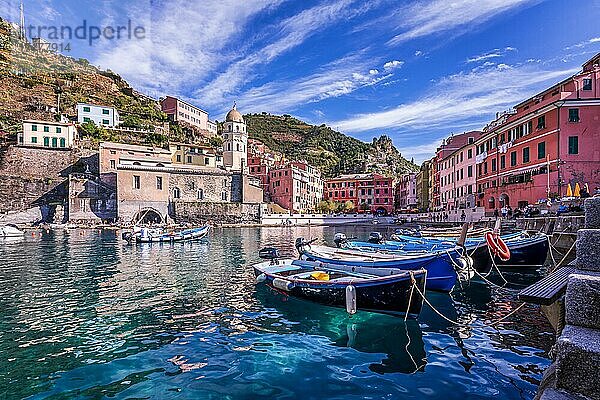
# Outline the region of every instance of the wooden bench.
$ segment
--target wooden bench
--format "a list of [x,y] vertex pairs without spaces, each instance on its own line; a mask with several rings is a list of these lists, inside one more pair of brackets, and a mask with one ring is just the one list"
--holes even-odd
[[566,291],[569,275],[580,272],[580,271],[571,264],[560,268],[534,284],[529,286],[521,291],[518,295],[520,300],[530,303],[544,305],[550,305],[560,298]]

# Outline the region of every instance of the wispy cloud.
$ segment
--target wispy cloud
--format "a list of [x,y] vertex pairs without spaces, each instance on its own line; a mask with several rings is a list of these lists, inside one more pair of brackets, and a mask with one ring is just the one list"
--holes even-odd
[[346,132],[357,132],[384,129],[404,130],[409,129],[429,129],[444,128],[451,124],[472,123],[479,122],[483,125],[494,111],[506,109],[543,88],[547,84],[577,71],[576,69],[551,70],[541,70],[535,65],[527,64],[516,66],[501,64],[484,70],[458,73],[444,78],[433,86],[430,91],[434,93],[385,111],[359,115],[343,120],[330,123]]
[[370,61],[359,55],[354,54],[332,62],[322,67],[314,73],[304,77],[290,81],[286,80],[270,82],[261,86],[252,88],[245,92],[240,94],[237,100],[239,106],[247,112],[257,112],[267,109],[271,112],[282,113],[289,113],[296,107],[303,104],[316,102],[331,98],[347,95],[361,88],[375,85],[392,77],[391,73],[383,73],[369,65]]
[[466,60],[467,63],[474,63],[483,61],[488,60],[494,58],[498,58],[502,57],[509,52],[517,51],[516,47],[508,46],[502,49],[497,48],[491,51],[475,56],[471,57]]
[[387,62],[383,65],[384,69],[384,70],[389,71],[399,68],[404,64],[404,61],[396,60],[392,60]]
[[253,78],[253,70],[258,66],[269,63],[286,52],[296,47],[313,35],[329,27],[338,21],[351,19],[369,10],[369,5],[357,6],[353,0],[338,0],[334,2],[328,2],[305,10],[280,22],[277,27],[278,38],[266,46],[252,53],[246,55],[230,65],[206,86],[199,89],[193,96],[203,99],[207,105],[216,106],[228,101],[227,97],[240,93],[242,87]]
[[565,50],[570,50],[583,48],[591,44],[598,43],[600,43],[600,37],[593,37],[588,40],[580,42],[571,46],[566,47]]
[[459,29],[466,30],[486,22],[496,15],[528,5],[537,3],[541,0],[455,0],[450,2],[446,0],[432,0],[424,2],[417,2],[400,9],[394,14],[402,32],[394,36],[388,43],[395,45],[417,38],[432,35],[438,35]]
[[140,40],[104,41],[93,63],[115,70],[126,76],[138,86],[147,91],[156,91],[161,93],[178,92],[185,85],[198,84],[207,79],[214,70],[224,63],[230,62],[239,56],[242,33],[249,21],[260,12],[264,12],[279,5],[284,0],[247,0],[242,2],[235,0],[210,0],[199,2],[190,2],[183,0],[172,0],[167,3],[157,2],[153,4],[146,0],[139,0],[126,3],[125,9],[117,8],[112,18],[118,20],[117,12],[122,12],[137,24],[146,27],[146,39]]

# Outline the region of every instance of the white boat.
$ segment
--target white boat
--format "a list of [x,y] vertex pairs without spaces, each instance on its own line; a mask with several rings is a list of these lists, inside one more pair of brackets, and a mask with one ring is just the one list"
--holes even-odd
[[24,236],[24,232],[18,229],[16,225],[10,224],[6,224],[8,225],[0,226],[0,238],[9,238],[22,237]]

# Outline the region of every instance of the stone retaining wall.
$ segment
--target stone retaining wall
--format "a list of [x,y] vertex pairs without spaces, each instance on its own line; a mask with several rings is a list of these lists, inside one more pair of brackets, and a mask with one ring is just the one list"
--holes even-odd
[[176,223],[186,223],[199,225],[209,221],[215,224],[234,224],[255,223],[259,223],[260,204],[230,203],[215,203],[199,202],[175,201],[172,205],[173,217]]

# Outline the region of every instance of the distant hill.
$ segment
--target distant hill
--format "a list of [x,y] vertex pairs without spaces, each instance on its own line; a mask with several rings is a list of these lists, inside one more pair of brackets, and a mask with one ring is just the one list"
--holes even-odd
[[340,174],[351,173],[376,172],[395,177],[404,173],[418,170],[418,166],[402,157],[388,136],[383,135],[378,138],[374,138],[371,143],[366,143],[338,132],[325,125],[315,126],[299,120],[288,115],[281,116],[263,113],[244,115],[250,137],[260,140],[272,150],[282,153],[289,159],[304,160],[320,168],[325,177],[332,177]]
[[[0,130],[14,135],[19,130],[23,119],[53,120],[59,119],[58,100],[60,94],[60,113],[66,114],[70,117],[76,118],[75,106],[78,101],[117,107],[126,126],[137,128],[145,128],[167,121],[166,115],[161,112],[158,102],[137,92],[123,79],[117,74],[109,70],[103,71],[91,65],[84,59],[76,59],[48,51],[39,51],[29,43],[19,38],[16,30],[11,24],[0,18]],[[126,141],[143,143],[151,139],[155,142],[157,138],[136,137],[126,137]],[[113,141],[121,137],[111,137]]]

